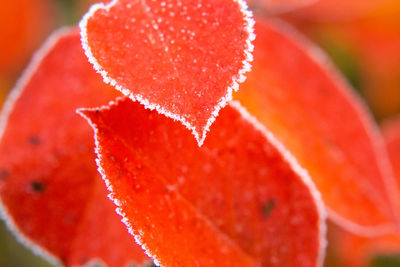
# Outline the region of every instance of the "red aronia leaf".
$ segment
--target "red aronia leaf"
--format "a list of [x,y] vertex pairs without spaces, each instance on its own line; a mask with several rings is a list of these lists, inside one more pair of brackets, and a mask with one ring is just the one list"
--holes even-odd
[[245,2],[241,0],[165,0],[161,1],[149,0],[115,0],[107,5],[100,3],[93,6],[80,23],[83,47],[90,61],[107,82],[133,100],[144,104],[146,108],[155,109],[160,113],[182,122],[194,135],[200,146],[204,142],[206,133],[220,110],[232,97],[232,89],[238,90],[238,83],[245,80],[244,73],[250,69],[253,34],[253,20]]
[[360,234],[378,234],[391,229],[394,217],[399,210],[397,184],[390,165],[383,141],[367,110],[345,81],[336,73],[323,53],[303,39],[293,30],[284,24],[257,18],[257,25],[253,69],[237,96],[244,106],[272,132],[296,158],[302,167],[307,170],[321,193],[331,219],[347,229]]
[[0,166],[0,194],[3,213],[8,224],[22,242],[52,260],[70,266],[81,266],[92,260],[100,260],[110,266],[120,267],[131,263],[142,264],[148,259],[126,230],[115,210],[113,203],[108,199],[105,185],[97,171],[94,160],[91,129],[75,112],[76,107],[100,105],[115,97],[115,91],[104,84],[87,61],[82,49],[78,29],[64,29],[54,34],[37,54],[5,104],[1,119]]
[[136,239],[154,259],[156,263],[166,266],[322,266],[325,243],[325,231],[324,212],[319,195],[307,174],[272,136],[258,124],[236,103],[224,108],[202,147],[198,147],[183,125],[157,113],[143,108],[140,104],[125,98],[102,108],[80,110],[81,114],[86,117],[95,129],[99,169],[112,192],[111,197],[119,207],[117,211],[124,217],[124,221]]

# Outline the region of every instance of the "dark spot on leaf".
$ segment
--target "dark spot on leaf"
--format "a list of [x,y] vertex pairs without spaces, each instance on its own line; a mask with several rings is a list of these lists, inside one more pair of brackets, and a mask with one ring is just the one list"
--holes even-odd
[[45,184],[43,182],[35,181],[31,183],[31,187],[34,192],[40,193],[44,191],[45,189]]
[[262,207],[262,212],[263,216],[268,217],[271,213],[275,207],[276,205],[276,200],[274,199],[269,199]]
[[110,161],[115,162],[115,157],[111,155],[110,154],[109,159]]
[[1,170],[0,173],[0,179],[7,179],[9,177],[10,173],[8,170]]
[[30,136],[28,139],[28,141],[31,145],[36,146],[38,146],[41,142],[40,138],[37,136]]
[[100,111],[100,109],[96,108],[95,112],[97,115]]

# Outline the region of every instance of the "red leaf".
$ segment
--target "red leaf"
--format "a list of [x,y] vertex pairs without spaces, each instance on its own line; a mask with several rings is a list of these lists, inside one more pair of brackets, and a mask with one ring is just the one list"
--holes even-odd
[[38,250],[48,256],[67,265],[82,265],[91,259],[100,259],[110,266],[122,266],[131,261],[142,264],[146,259],[145,255],[126,231],[114,209],[113,203],[107,199],[105,187],[98,174],[94,162],[91,130],[75,113],[76,107],[99,105],[115,97],[114,91],[104,84],[87,61],[81,47],[78,29],[67,29],[53,35],[36,56],[7,102],[1,118],[0,167],[0,192],[3,208],[8,217],[8,224],[25,244],[32,245],[34,250]]
[[254,37],[252,32],[254,23],[244,1],[240,0],[181,0],[147,1],[115,0],[106,5],[98,4],[93,6],[80,23],[83,47],[90,61],[97,71],[101,73],[105,81],[133,100],[138,101],[146,106],[181,122],[192,131],[200,146],[203,143],[206,133],[220,110],[232,97],[232,89],[238,90],[238,82],[242,82],[245,78],[243,74],[250,69],[251,52],[253,48],[251,41]]
[[253,70],[248,76],[248,80],[242,87],[237,97],[249,111],[271,130],[296,158],[303,167],[307,169],[320,192],[333,220],[349,230],[364,234],[388,230],[394,215],[399,209],[397,187],[382,140],[368,112],[359,99],[351,91],[349,87],[330,65],[325,57],[318,49],[299,37],[297,33],[282,24],[278,25],[258,18],[256,30],[257,37]]
[[306,173],[274,138],[256,122],[236,104],[223,109],[203,146],[199,148],[182,125],[125,98],[112,105],[99,109],[80,110],[81,114],[86,117],[95,129],[99,167],[112,193],[112,197],[131,232],[147,251],[163,266],[316,266],[322,264],[324,245],[324,213],[318,194]]

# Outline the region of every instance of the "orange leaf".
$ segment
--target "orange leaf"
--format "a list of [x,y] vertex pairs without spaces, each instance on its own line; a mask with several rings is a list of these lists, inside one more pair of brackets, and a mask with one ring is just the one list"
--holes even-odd
[[37,54],[5,104],[1,118],[0,167],[0,193],[3,211],[7,217],[8,224],[20,240],[51,259],[67,265],[82,265],[93,259],[100,259],[110,266],[122,266],[128,262],[143,263],[147,258],[127,232],[114,210],[113,203],[107,199],[105,187],[98,174],[94,162],[91,130],[75,113],[76,107],[99,105],[115,97],[114,91],[104,84],[87,61],[80,44],[80,37],[77,29],[65,29],[54,34]]
[[392,119],[386,122],[383,127],[383,134],[385,138],[386,145],[392,165],[394,169],[397,179],[400,183],[400,117],[394,119]]
[[292,17],[290,21],[294,23],[304,32],[330,52],[335,56],[340,66],[350,75],[352,80],[356,82],[357,86],[365,97],[375,116],[380,120],[390,117],[400,112],[400,16],[400,1],[392,1],[382,1],[378,7],[376,7],[372,13],[359,19],[350,21],[325,23],[321,22],[307,21]]
[[332,252],[341,266],[362,267],[370,267],[375,265],[371,265],[372,261],[378,256],[396,254],[400,253],[400,239],[399,235],[392,232],[378,237],[364,237],[355,235],[340,228],[332,224],[329,228],[331,238],[330,238],[329,242]]
[[213,0],[199,1],[187,0],[145,1],[115,0],[106,5],[98,4],[93,6],[80,23],[83,46],[90,61],[101,74],[106,82],[114,86],[125,95],[167,116],[180,121],[193,133],[200,146],[203,143],[206,133],[220,110],[232,97],[232,89],[238,90],[238,82],[242,82],[245,78],[243,74],[249,70],[251,57],[253,33],[253,21],[244,0]]
[[324,213],[318,194],[306,173],[274,138],[258,124],[236,103],[222,110],[203,146],[199,148],[181,124],[144,108],[139,104],[125,98],[103,108],[79,110],[95,129],[99,169],[107,183],[120,213],[131,232],[158,264],[168,266],[320,266],[323,259],[324,243]]
[[252,9],[256,10],[260,8],[264,9],[265,12],[270,13],[276,13],[285,12],[305,6],[309,5],[320,0],[247,0],[247,1],[252,8]]
[[351,1],[343,0],[319,0],[310,5],[304,7],[304,8],[296,10],[295,14],[300,17],[307,20],[322,21],[344,21],[358,18],[366,15],[372,12],[376,8],[384,3],[388,3],[398,1],[396,0],[349,0]]
[[393,219],[399,209],[397,184],[389,164],[382,140],[367,110],[343,80],[331,67],[322,52],[304,40],[295,32],[283,24],[279,25],[270,21],[258,19],[256,29],[257,37],[256,41],[255,60],[247,81],[242,87],[237,97],[249,111],[271,130],[296,158],[303,167],[307,169],[316,185],[321,192],[329,213],[333,220],[349,230],[360,233],[377,233],[390,229]]
[[[390,234],[373,238],[362,237],[354,235],[334,226],[330,231],[332,231],[333,244],[332,245],[335,253],[343,265],[343,266],[362,267],[372,266],[370,264],[374,257],[381,255],[400,254],[400,237],[398,233],[393,232]],[[383,127],[383,132],[390,158],[396,172],[397,180],[400,181],[400,118],[389,120]]]

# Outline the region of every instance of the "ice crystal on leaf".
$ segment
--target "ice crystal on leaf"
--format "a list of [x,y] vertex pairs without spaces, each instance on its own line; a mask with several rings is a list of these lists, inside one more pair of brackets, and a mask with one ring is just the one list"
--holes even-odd
[[105,82],[110,84],[130,98],[143,104],[146,108],[153,109],[184,124],[194,135],[200,146],[204,142],[206,133],[220,111],[232,97],[232,90],[238,90],[238,83],[244,81],[246,72],[250,70],[251,53],[253,49],[251,42],[254,38],[251,14],[243,0],[184,1],[180,0],[148,1],[115,0],[110,3],[94,5],[80,23],[83,47],[89,60],[103,77]]
[[[99,169],[108,185],[120,213],[129,229],[150,255],[163,266],[321,266],[324,257],[325,239],[325,212],[319,195],[307,174],[283,147],[238,104],[234,103],[222,110],[203,146],[199,148],[183,126],[153,111],[146,110],[139,104],[126,98],[99,109],[85,109],[78,111],[88,120],[95,130]],[[265,207],[272,199],[276,204],[266,213]]]

